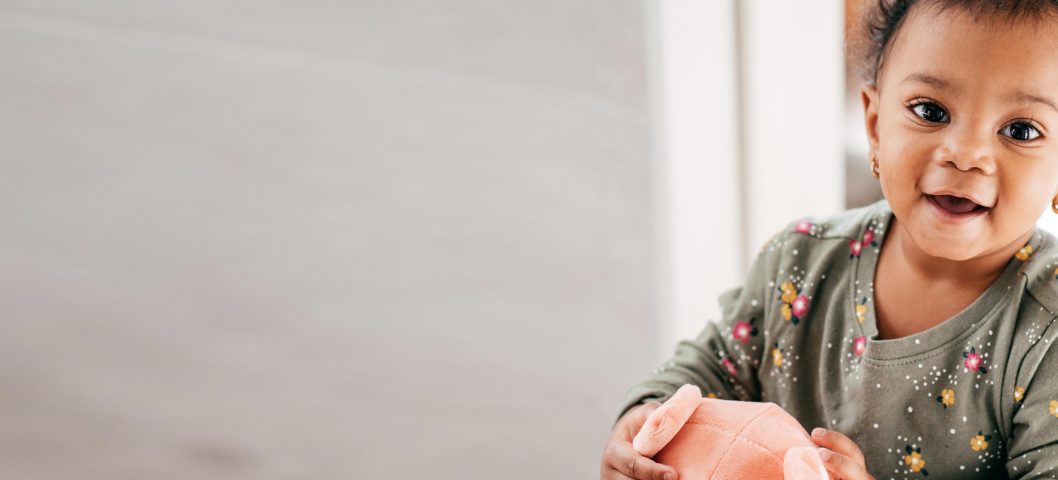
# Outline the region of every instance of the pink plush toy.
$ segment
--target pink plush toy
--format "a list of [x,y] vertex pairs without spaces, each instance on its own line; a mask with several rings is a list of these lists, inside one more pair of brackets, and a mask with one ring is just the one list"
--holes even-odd
[[812,480],[827,480],[829,476],[818,454],[817,447],[798,421],[774,403],[745,402],[703,398],[698,386],[687,384],[678,389],[675,394],[652,413],[633,440],[633,446],[639,453],[676,469],[680,479],[709,480],[759,479]]

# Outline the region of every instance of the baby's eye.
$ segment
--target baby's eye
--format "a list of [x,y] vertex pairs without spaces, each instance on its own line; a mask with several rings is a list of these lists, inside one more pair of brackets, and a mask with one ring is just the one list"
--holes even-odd
[[914,113],[925,120],[934,123],[947,123],[948,114],[944,110],[934,103],[925,101],[917,101],[909,106]]
[[999,133],[1009,132],[1008,136],[1019,141],[1031,141],[1040,137],[1041,135],[1038,129],[1034,126],[1025,122],[1015,122],[1001,129]]

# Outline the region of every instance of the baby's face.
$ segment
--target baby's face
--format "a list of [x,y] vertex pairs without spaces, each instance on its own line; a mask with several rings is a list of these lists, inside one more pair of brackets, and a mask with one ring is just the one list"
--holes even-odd
[[[954,8],[941,13],[913,8],[893,39],[878,80],[878,90],[865,83],[862,92],[869,140],[878,160],[882,190],[896,216],[916,244],[928,255],[961,261],[1022,246],[1058,189],[1058,20],[1010,22],[1004,19],[975,23],[971,16]],[[944,195],[971,198],[979,207]]]

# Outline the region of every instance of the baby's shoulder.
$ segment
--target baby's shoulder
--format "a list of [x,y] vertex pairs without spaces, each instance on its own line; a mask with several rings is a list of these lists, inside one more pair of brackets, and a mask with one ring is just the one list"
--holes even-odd
[[1028,389],[1039,371],[1044,371],[1045,383],[1050,384],[1054,370],[1058,365],[1058,354],[1052,348],[1058,341],[1058,325],[1056,321],[1058,309],[1058,239],[1053,234],[1037,227],[1029,241],[1016,253],[1014,261],[1022,262],[1017,271],[1017,280],[1014,285],[1016,295],[1012,298],[1013,309],[1006,309],[999,328],[1005,330],[1009,327],[1010,331],[997,338],[1008,342],[1006,364],[1011,366],[1005,374],[1004,389],[1015,388]]
[[[1058,316],[1058,239],[1052,233],[1037,227],[1033,235],[1024,247],[1014,256],[1024,264],[1018,269],[1018,275],[1024,277],[1025,281],[1024,293],[1032,298],[1038,306],[1032,314],[1053,317]],[[1030,313],[1023,309],[1022,314]]]
[[883,199],[870,205],[849,209],[828,215],[816,216],[805,216],[789,222],[785,227],[770,238],[762,247],[761,252],[781,250],[784,256],[790,253],[804,257],[828,257],[834,254],[846,256],[859,254],[858,248],[878,248],[887,224],[888,206]]

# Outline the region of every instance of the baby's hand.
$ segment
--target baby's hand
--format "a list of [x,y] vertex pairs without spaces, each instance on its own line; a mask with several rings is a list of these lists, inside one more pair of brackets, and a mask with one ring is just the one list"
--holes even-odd
[[868,473],[865,466],[865,459],[859,447],[850,439],[839,432],[822,428],[815,428],[812,433],[812,438],[815,443],[820,446],[819,452],[826,468],[833,477],[848,480],[874,480],[873,476]]
[[662,404],[656,401],[650,401],[629,410],[616,424],[603,454],[601,465],[601,480],[626,480],[630,478],[640,480],[677,480],[677,474],[673,468],[659,464],[647,457],[641,455],[632,447],[632,440],[641,428],[650,414]]

